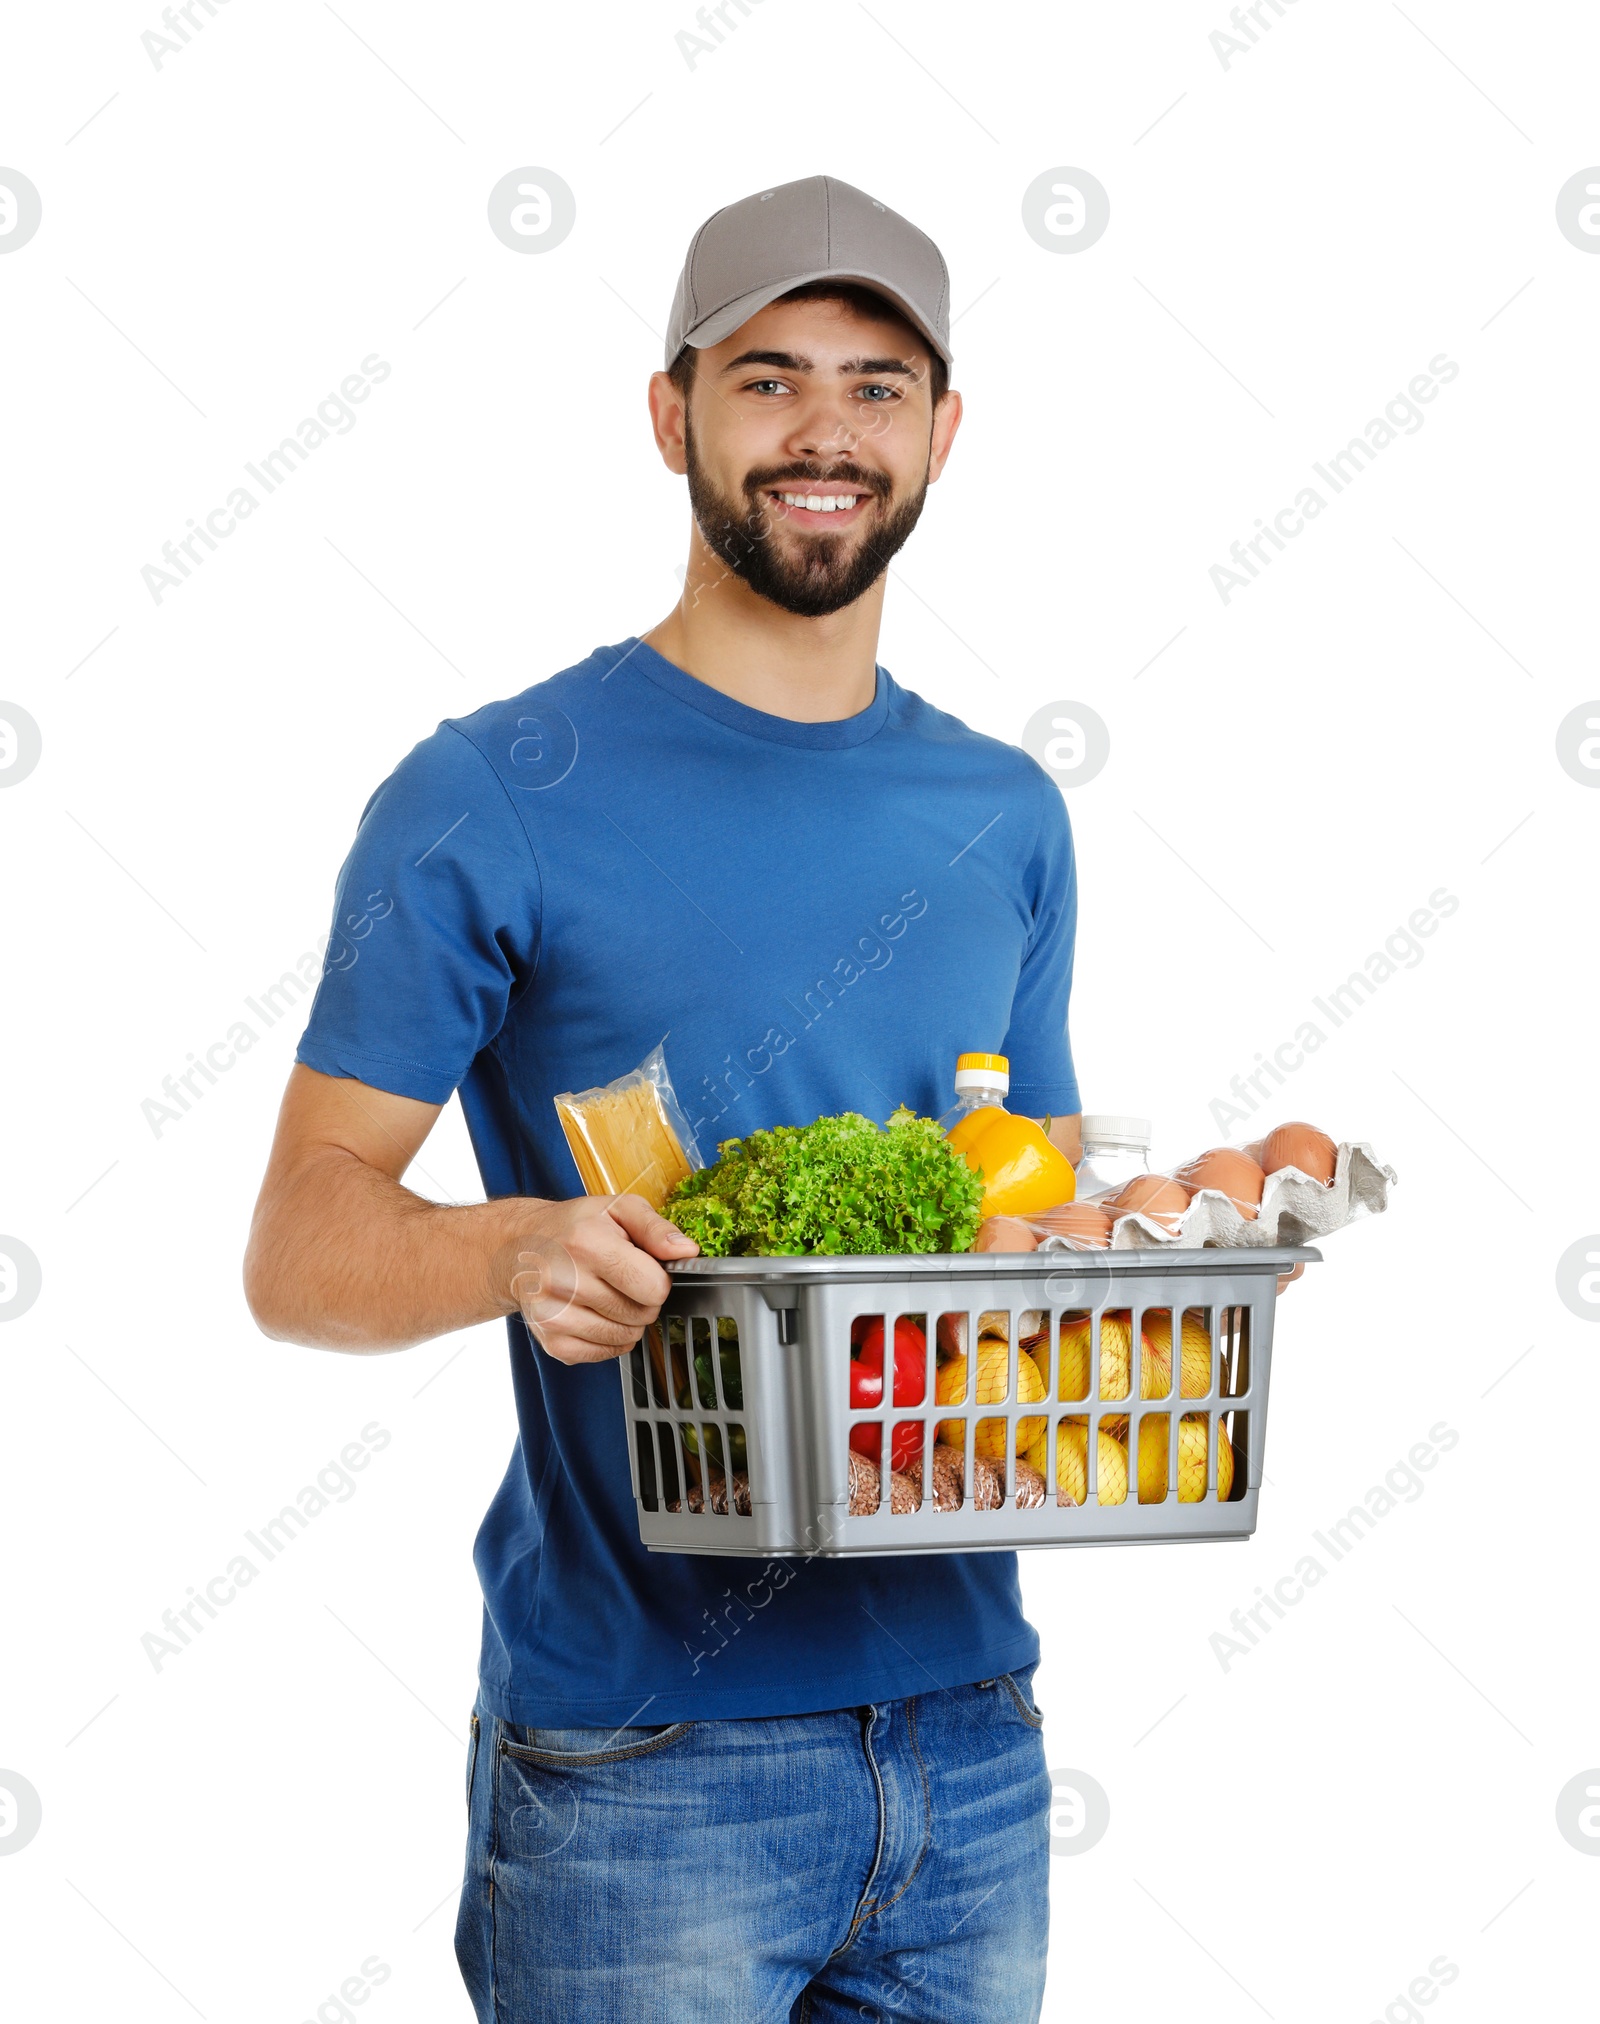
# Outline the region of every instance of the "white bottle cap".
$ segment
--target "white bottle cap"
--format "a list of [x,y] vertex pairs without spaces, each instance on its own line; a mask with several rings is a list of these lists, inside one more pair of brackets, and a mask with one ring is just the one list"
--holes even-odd
[[1083,1114],[1080,1129],[1084,1144],[1109,1142],[1136,1145],[1148,1150],[1151,1142],[1152,1123],[1149,1119],[1130,1115],[1114,1114]]

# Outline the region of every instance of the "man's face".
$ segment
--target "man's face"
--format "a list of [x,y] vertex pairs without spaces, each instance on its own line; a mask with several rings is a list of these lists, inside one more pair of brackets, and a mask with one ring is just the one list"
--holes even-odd
[[720,344],[693,354],[698,369],[684,422],[684,455],[693,514],[707,546],[758,595],[801,617],[825,616],[854,602],[882,575],[920,517],[928,484],[942,466],[960,405],[954,396],[942,403],[936,424],[929,387],[930,354],[910,326],[897,318],[864,316],[847,304],[823,300],[769,304]]

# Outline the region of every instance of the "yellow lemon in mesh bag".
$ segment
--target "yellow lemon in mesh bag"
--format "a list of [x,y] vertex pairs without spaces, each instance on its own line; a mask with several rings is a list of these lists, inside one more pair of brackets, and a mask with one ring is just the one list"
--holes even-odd
[[[1143,1316],[1142,1397],[1149,1398],[1169,1396],[1171,1383],[1172,1323],[1170,1309],[1148,1310]],[[1211,1388],[1213,1355],[1209,1331],[1197,1312],[1189,1309],[1182,1314],[1180,1333],[1180,1395],[1185,1398],[1205,1396]]]
[[[1140,1503],[1162,1502],[1167,1494],[1170,1414],[1147,1414],[1140,1423],[1138,1494]],[[1178,1502],[1197,1502],[1205,1499],[1208,1461],[1207,1414],[1183,1414],[1179,1427]],[[1217,1499],[1226,1502],[1231,1490],[1234,1472],[1232,1449],[1226,1430],[1217,1426]],[[1129,1425],[1124,1418],[1103,1423],[1125,1445]]]
[[[1008,1348],[1004,1338],[985,1334],[979,1338],[976,1404],[985,1405],[1001,1404],[1006,1398]],[[952,1357],[939,1367],[936,1382],[936,1404],[967,1403],[968,1361],[964,1354]],[[975,1454],[993,1460],[1004,1459],[1006,1445],[1004,1420],[986,1419],[978,1422],[974,1443]],[[1033,1403],[1044,1398],[1044,1383],[1031,1356],[1018,1354],[1017,1396],[1020,1403]],[[1017,1422],[1016,1449],[1021,1455],[1044,1434],[1044,1417],[1029,1416]],[[965,1447],[964,1421],[953,1419],[939,1422],[935,1438],[948,1446]]]
[[[1089,1397],[1092,1344],[1092,1321],[1086,1317],[1061,1322],[1058,1397],[1064,1400],[1080,1400]],[[1127,1398],[1132,1316],[1125,1310],[1104,1313],[1101,1318],[1100,1396],[1104,1398]],[[1047,1336],[1034,1342],[1031,1353],[1044,1383],[1048,1376],[1049,1344]]]
[[[1087,1468],[1088,1428],[1084,1421],[1063,1420],[1057,1429],[1057,1499],[1072,1504],[1084,1504],[1087,1494]],[[1097,1438],[1098,1504],[1118,1505],[1126,1500],[1128,1483],[1128,1460],[1126,1446],[1102,1427]]]
[[[1101,1316],[1100,1397],[1107,1400],[1128,1398],[1132,1316],[1128,1310],[1110,1311]],[[1149,1312],[1142,1319],[1141,1368],[1141,1396],[1146,1399],[1168,1396],[1171,1386],[1171,1321],[1169,1309]],[[1063,1400],[1083,1400],[1089,1396],[1093,1325],[1088,1317],[1061,1323],[1058,1397]],[[1210,1388],[1211,1343],[1204,1325],[1193,1312],[1184,1314],[1181,1331],[1181,1396],[1203,1397]],[[1029,1351],[1044,1380],[1048,1380],[1049,1340],[1032,1338]]]

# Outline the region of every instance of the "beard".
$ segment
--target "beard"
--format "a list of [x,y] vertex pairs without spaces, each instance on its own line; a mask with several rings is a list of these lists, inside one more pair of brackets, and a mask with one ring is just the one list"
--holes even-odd
[[776,469],[747,476],[741,498],[723,493],[697,458],[693,434],[685,422],[685,453],[691,507],[704,541],[727,567],[758,595],[796,616],[823,617],[851,605],[878,580],[910,535],[919,520],[928,490],[926,477],[916,492],[887,512],[878,526],[865,532],[797,532],[785,526],[780,513],[761,496],[764,490],[832,480],[864,487],[872,503],[857,510],[876,514],[890,496],[889,480],[843,460],[828,471]]

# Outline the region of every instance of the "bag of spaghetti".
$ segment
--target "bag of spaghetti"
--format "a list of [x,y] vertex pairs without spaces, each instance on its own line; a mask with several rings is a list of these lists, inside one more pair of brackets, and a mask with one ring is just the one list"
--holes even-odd
[[693,1135],[676,1097],[660,1043],[636,1069],[603,1086],[553,1098],[566,1139],[588,1196],[634,1193],[658,1211],[676,1184],[703,1166]]

